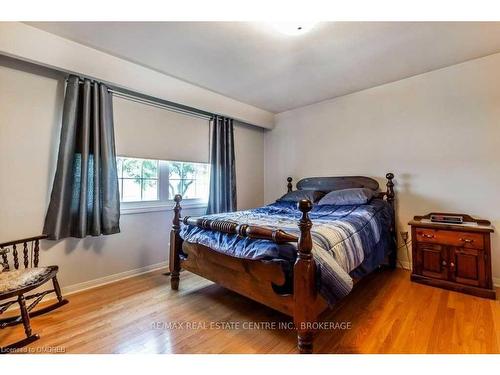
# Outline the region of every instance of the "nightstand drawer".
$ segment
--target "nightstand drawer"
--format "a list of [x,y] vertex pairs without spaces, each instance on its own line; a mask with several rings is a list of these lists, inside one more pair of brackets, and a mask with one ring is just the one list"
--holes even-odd
[[426,228],[416,228],[416,241],[419,242],[432,243],[466,248],[479,249],[484,249],[484,238],[481,233],[465,232],[432,229]]

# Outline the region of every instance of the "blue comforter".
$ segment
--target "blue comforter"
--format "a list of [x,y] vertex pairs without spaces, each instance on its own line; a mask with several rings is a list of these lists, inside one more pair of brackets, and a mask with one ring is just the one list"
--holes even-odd
[[[389,204],[381,199],[373,199],[369,204],[361,205],[339,206],[328,205],[314,206],[309,215],[313,223],[311,231],[313,239],[313,253],[317,266],[319,276],[317,280],[320,294],[331,304],[346,296],[353,288],[353,277],[359,277],[370,272],[383,262],[388,251],[390,238],[389,231],[390,224],[393,219]],[[285,270],[291,270],[296,257],[296,244],[279,244],[266,240],[254,240],[198,228],[193,226],[182,225],[180,235],[185,240],[207,246],[217,251],[236,257],[252,259],[283,260]],[[210,218],[280,229],[293,234],[299,235],[297,223],[302,214],[297,208],[294,202],[277,202],[266,206],[250,210],[211,215]]]

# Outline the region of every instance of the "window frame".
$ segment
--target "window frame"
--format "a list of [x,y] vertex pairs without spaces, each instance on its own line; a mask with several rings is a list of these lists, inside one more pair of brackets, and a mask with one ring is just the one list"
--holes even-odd
[[143,195],[142,185],[144,180],[153,180],[157,181],[157,199],[148,199],[150,200],[142,199],[139,201],[123,201],[121,200],[123,192],[124,182],[126,180],[134,180],[134,178],[128,177],[123,177],[123,162],[122,165],[122,172],[121,170],[122,177],[118,176],[120,187],[120,204],[137,203],[156,202],[161,199],[160,196],[160,169],[159,171],[160,164],[160,160],[155,159],[141,158],[134,157],[116,156],[116,158],[127,159],[132,159],[144,161],[144,160],[153,161],[157,162],[158,178],[144,178],[143,174],[144,170],[144,166],[145,165],[141,164],[141,176],[139,179],[141,182],[141,199]]
[[[125,202],[120,202],[120,214],[130,214],[173,210],[175,203],[173,199],[168,199],[169,191],[169,169],[168,164],[170,161],[121,155],[117,155],[116,158],[127,158],[151,160],[158,160],[158,199],[156,200]],[[208,196],[206,200],[201,198],[183,199],[182,203],[182,207],[187,209],[200,208],[206,208],[208,205]],[[207,163],[193,162],[187,161],[179,161],[177,162],[200,164],[209,164]]]

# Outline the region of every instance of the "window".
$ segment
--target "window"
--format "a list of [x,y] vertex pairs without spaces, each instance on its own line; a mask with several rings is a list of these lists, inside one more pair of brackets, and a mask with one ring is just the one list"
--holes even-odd
[[127,158],[119,157],[117,160],[117,167],[120,191],[120,202],[154,201],[159,200],[159,194],[158,190],[159,184],[159,161],[155,160],[132,158]]
[[139,209],[144,207],[155,208],[169,206],[175,195],[180,194],[187,203],[205,205],[208,200],[210,172],[210,165],[206,163],[199,163],[176,161],[170,161],[124,157],[117,157],[117,165],[120,193],[120,200],[124,209]]
[[168,198],[173,199],[176,194],[180,194],[185,199],[201,199],[208,202],[209,186],[209,180],[210,176],[209,169],[209,164],[201,163],[179,162],[168,162],[168,175],[169,191]]

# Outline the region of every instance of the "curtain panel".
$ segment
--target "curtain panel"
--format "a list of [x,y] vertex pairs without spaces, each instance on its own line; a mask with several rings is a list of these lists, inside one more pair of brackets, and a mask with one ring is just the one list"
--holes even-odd
[[211,166],[209,196],[207,214],[235,211],[237,206],[236,183],[235,157],[234,142],[234,128],[232,119],[219,116],[214,116],[211,122],[211,131],[210,162]]
[[120,204],[116,162],[112,98],[104,84],[86,79],[82,81],[77,76],[70,76],[67,83],[65,95],[57,166],[51,196],[44,227],[44,233],[54,240],[70,237],[82,238],[88,235],[97,236],[119,233]]

